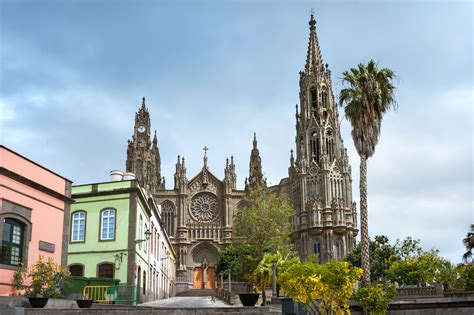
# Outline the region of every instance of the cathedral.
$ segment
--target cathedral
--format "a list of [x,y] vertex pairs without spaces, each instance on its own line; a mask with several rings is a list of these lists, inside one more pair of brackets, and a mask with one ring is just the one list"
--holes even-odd
[[[340,259],[354,247],[357,233],[357,217],[356,206],[352,199],[352,187],[351,170],[346,149],[341,138],[338,111],[332,90],[331,71],[323,62],[316,32],[316,22],[311,14],[309,41],[305,69],[299,73],[300,107],[296,106],[296,124],[295,151],[291,150],[288,177],[281,180],[280,184],[269,188],[286,194],[293,205],[296,214],[292,217],[292,241],[303,260],[310,254],[318,254],[322,263],[335,259]],[[150,116],[143,97],[142,105],[136,115],[132,140],[128,141],[126,171],[135,173],[137,179],[161,207],[163,221],[177,254],[176,278],[177,292],[198,288],[215,288],[215,270],[220,250],[232,242],[233,217],[244,202],[245,190],[238,190],[233,156],[225,161],[224,179],[219,179],[209,170],[206,147],[204,151],[201,171],[192,177],[187,177],[185,157],[177,156],[173,187],[168,189],[161,173],[161,160],[156,132],[152,139]],[[255,134],[249,164],[249,176],[245,180],[246,189],[257,184],[266,185]]]

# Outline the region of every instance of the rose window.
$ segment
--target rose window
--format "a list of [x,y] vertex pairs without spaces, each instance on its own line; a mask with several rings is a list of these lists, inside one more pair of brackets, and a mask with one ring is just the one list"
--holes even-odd
[[203,222],[210,222],[217,218],[219,211],[219,206],[217,198],[213,194],[203,193],[205,194],[200,194],[193,198],[191,205],[191,213],[194,218],[198,221]]

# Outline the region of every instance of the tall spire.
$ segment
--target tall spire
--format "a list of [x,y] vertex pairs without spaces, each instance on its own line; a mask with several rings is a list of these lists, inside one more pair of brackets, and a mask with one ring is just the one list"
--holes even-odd
[[145,97],[142,98],[142,104],[141,106],[144,110],[146,108],[145,101]]
[[321,68],[323,63],[320,49],[315,26],[316,22],[312,13],[309,23],[310,27],[310,34],[308,48],[306,63],[305,68],[305,74],[315,73]]
[[253,146],[251,153],[249,166],[249,170],[248,185],[246,183],[246,189],[250,188],[247,186],[265,185],[262,172],[261,158],[259,154],[259,151],[257,145],[256,133],[254,133]]

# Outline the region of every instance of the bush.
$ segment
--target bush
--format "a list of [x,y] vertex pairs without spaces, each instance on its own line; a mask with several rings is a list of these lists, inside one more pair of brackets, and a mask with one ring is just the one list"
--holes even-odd
[[23,287],[24,279],[30,279],[30,285],[25,287],[25,296],[30,297],[36,297],[59,298],[63,296],[62,292],[62,288],[69,279],[69,273],[66,269],[59,265],[55,264],[51,257],[44,261],[43,256],[40,255],[38,261],[33,265],[32,265],[26,270],[17,269],[14,275],[14,282],[15,288],[19,288]]
[[370,315],[380,315],[385,314],[388,309],[389,303],[393,298],[396,292],[395,286],[390,286],[386,287],[382,284],[378,284],[374,286],[369,285],[358,290],[355,295],[355,299],[359,302],[366,313]]

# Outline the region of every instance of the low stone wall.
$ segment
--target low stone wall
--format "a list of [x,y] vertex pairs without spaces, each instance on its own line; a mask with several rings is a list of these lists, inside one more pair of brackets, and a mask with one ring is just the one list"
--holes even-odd
[[178,309],[156,308],[146,308],[140,307],[136,308],[132,307],[121,308],[111,307],[104,307],[102,308],[94,308],[86,310],[56,309],[42,309],[20,308],[10,309],[4,313],[2,309],[0,309],[0,315],[7,315],[74,315],[88,314],[95,315],[131,315],[135,314],[140,315],[220,315],[260,315],[264,314],[273,315],[281,315],[280,311],[273,310],[269,307],[247,308],[221,308],[199,309]]
[[[400,315],[404,314],[417,315],[436,315],[449,314],[470,315],[474,314],[474,297],[457,297],[453,298],[425,298],[410,300],[402,300],[394,301],[389,305],[389,309],[386,315]],[[362,307],[354,304],[350,306],[351,314],[358,315],[363,315]]]

